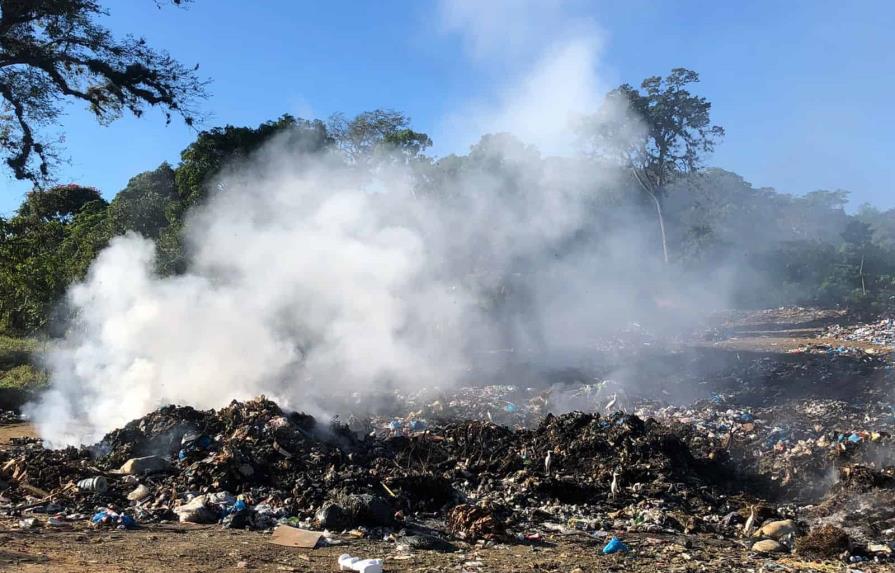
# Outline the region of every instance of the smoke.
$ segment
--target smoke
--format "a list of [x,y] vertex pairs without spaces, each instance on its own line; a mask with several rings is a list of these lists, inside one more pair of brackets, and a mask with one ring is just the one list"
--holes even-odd
[[472,60],[500,82],[490,93],[471,98],[459,109],[447,114],[435,140],[453,149],[471,144],[483,133],[510,132],[546,153],[568,154],[574,149],[573,121],[582,115],[596,111],[609,85],[600,78],[599,56],[604,43],[602,31],[590,19],[573,17],[566,2],[559,0],[477,2],[473,0],[441,0],[440,7],[445,28],[458,34]]
[[[186,226],[191,265],[183,276],[159,277],[154,272],[154,244],[133,234],[114,239],[95,261],[85,281],[71,288],[67,300],[75,315],[66,337],[47,354],[52,386],[28,411],[49,445],[91,443],[109,431],[163,404],[176,403],[206,408],[264,393],[288,407],[323,413],[333,397],[432,386],[445,387],[506,376],[522,367],[537,371],[576,365],[589,359],[603,337],[636,321],[657,329],[680,327],[683,317],[722,303],[720,297],[659,270],[654,234],[619,207],[609,221],[601,207],[625,184],[615,171],[569,155],[546,157],[531,142],[556,151],[571,147],[566,119],[591,107],[599,95],[596,71],[597,40],[579,38],[547,46],[532,68],[522,71],[505,94],[466,128],[498,129],[516,127],[521,139],[504,134],[484,136],[465,157],[447,157],[433,166],[408,164],[386,156],[371,170],[360,170],[332,152],[309,154],[287,136],[272,141],[250,159],[219,175],[208,203],[193,213]],[[680,295],[676,313],[659,312],[647,294],[668,289]]]

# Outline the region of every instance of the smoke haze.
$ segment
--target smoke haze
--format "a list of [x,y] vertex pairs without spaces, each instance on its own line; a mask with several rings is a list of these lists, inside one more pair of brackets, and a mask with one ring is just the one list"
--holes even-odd
[[[370,172],[357,169],[332,152],[310,154],[297,150],[289,137],[276,138],[247,161],[223,172],[214,183],[210,201],[194,212],[186,228],[191,262],[184,275],[161,278],[154,273],[154,243],[135,234],[116,238],[95,262],[86,280],[69,291],[68,302],[75,315],[65,338],[47,354],[52,387],[28,410],[49,445],[87,443],[163,404],[175,403],[207,408],[265,393],[287,407],[324,413],[332,396],[490,381],[519,363],[538,369],[572,366],[592,352],[598,339],[637,320],[661,331],[725,302],[722,294],[679,282],[661,270],[655,237],[621,215],[603,225],[595,219],[596,207],[626,185],[615,171],[570,155],[569,117],[595,109],[603,86],[596,75],[599,40],[578,36],[548,46],[494,103],[480,105],[456,133],[500,132],[516,125],[519,139],[503,134],[483,137],[464,158],[447,157],[433,167],[408,165],[386,155]],[[677,313],[660,314],[644,302],[643,286],[676,293]],[[475,21],[468,2],[445,2],[454,24]],[[475,49],[487,55],[489,42],[477,41]],[[433,183],[420,190],[421,174]],[[494,32],[475,29],[476,37]]]

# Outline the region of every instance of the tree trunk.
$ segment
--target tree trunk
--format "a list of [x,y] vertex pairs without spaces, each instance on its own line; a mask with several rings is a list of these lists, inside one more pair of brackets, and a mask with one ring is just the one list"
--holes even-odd
[[632,172],[642,189],[653,199],[656,209],[659,226],[664,263],[668,264],[669,260],[667,244],[667,240],[661,203],[657,193],[648,187],[634,168]]
[[650,192],[649,195],[653,198],[656,208],[660,231],[663,254],[665,264],[669,264],[669,259],[667,245],[667,241],[663,214],[660,201],[658,197],[655,193]]

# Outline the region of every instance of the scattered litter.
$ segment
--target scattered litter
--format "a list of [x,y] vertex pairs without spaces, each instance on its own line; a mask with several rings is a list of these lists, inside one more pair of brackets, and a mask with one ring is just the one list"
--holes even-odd
[[629,547],[616,537],[613,536],[609,541],[603,548],[602,552],[607,555],[620,552],[625,553],[629,551]]
[[305,548],[316,548],[323,536],[321,532],[312,531],[288,526],[286,525],[281,525],[274,530],[268,543],[290,547]]

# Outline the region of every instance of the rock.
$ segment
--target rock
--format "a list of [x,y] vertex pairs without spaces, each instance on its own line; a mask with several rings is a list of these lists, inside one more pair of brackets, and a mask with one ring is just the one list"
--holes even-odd
[[763,537],[778,540],[788,535],[796,533],[796,527],[794,521],[787,519],[766,523],[753,534],[754,537]]
[[127,499],[133,501],[139,501],[144,499],[150,495],[150,489],[146,486],[141,484],[127,495]]
[[771,539],[766,539],[755,542],[751,547],[752,551],[759,553],[766,553],[785,552],[786,548],[778,542]]
[[795,551],[800,555],[814,559],[834,559],[842,553],[848,551],[850,547],[850,539],[848,534],[840,528],[828,524],[812,529],[806,536],[796,540]]
[[330,502],[325,502],[317,512],[315,516],[322,528],[333,531],[341,531],[347,529],[352,525],[350,517],[344,508],[337,504]]
[[159,456],[145,456],[147,457],[132,458],[125,462],[118,470],[122,473],[132,475],[142,475],[167,471],[171,468],[171,464],[166,459]]

